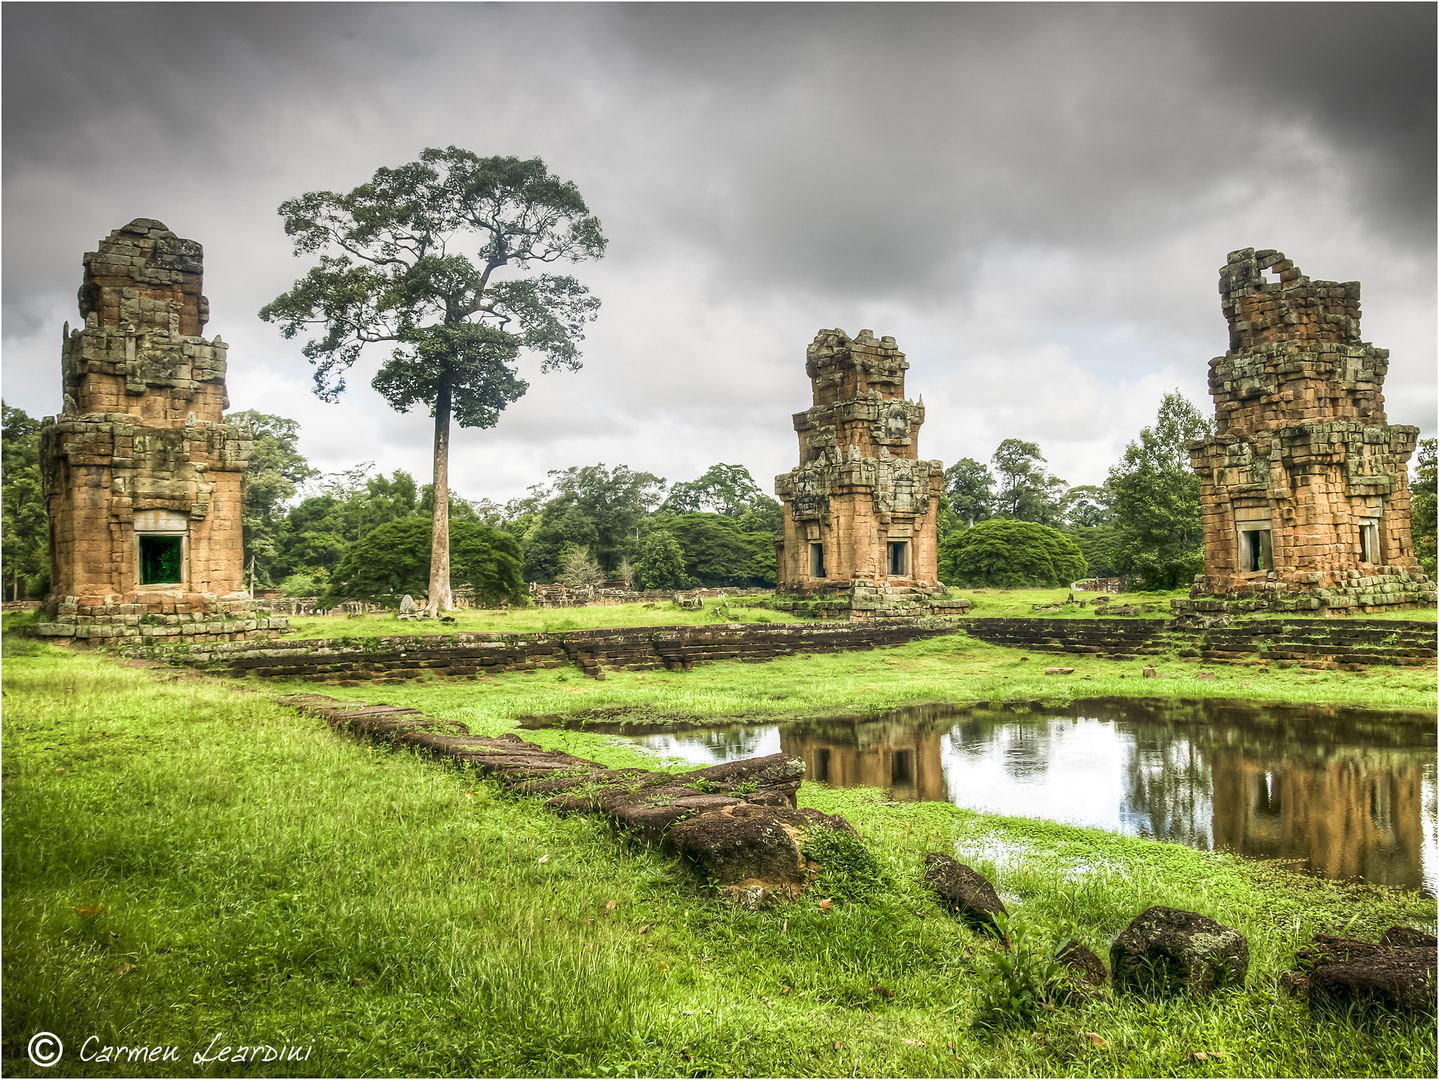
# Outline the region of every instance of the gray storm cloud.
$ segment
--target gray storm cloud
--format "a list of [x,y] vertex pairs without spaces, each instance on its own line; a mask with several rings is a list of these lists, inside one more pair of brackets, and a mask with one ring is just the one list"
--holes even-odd
[[231,401],[300,420],[303,450],[328,470],[365,460],[426,473],[427,418],[391,415],[359,371],[339,406],[316,401],[303,357],[254,314],[304,269],[291,255],[274,208],[302,190],[348,188],[434,144],[534,156],[579,185],[612,239],[608,258],[576,269],[604,303],[578,375],[541,376],[492,431],[456,433],[456,483],[467,496],[510,497],[554,468],[603,460],[686,480],[717,460],[743,462],[761,482],[795,463],[789,414],[809,404],[802,349],[821,325],[894,334],[913,363],[909,384],[931,406],[921,449],[929,457],[986,457],[1005,436],[1038,440],[1060,476],[1095,483],[1175,385],[1204,406],[1206,361],[1225,347],[1214,281],[1227,250],[1246,245],[1281,247],[1314,277],[1364,281],[1366,338],[1392,350],[1389,417],[1435,431],[1435,8],[1427,5],[199,5],[31,5],[3,7],[4,376],[6,400],[39,415],[57,408],[59,325],[74,315],[81,254],[130,217],[153,216],[205,245],[212,326],[232,344]]

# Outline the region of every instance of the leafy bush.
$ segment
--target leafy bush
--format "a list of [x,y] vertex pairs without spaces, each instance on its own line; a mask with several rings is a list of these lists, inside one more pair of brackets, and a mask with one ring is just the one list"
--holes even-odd
[[1088,570],[1084,557],[1072,539],[1052,528],[1033,522],[1005,519],[992,519],[969,529],[958,529],[950,533],[939,549],[940,578],[947,583],[971,587],[1019,588],[1026,587],[1062,586],[1087,576]]
[[983,957],[978,975],[980,982],[980,1007],[975,1016],[975,1026],[993,1028],[1016,1026],[1033,1029],[1045,1013],[1051,1011],[1066,991],[1065,966],[1057,958],[1071,937],[1070,926],[1044,932],[1020,919],[996,913],[992,931],[1009,945]]
[[[335,572],[324,601],[329,604],[341,599],[362,599],[409,594],[418,599],[427,593],[431,552],[432,525],[428,519],[416,517],[394,520],[378,527],[349,547]],[[477,602],[491,607],[503,602],[522,603],[525,599],[520,549],[514,538],[498,530],[470,521],[452,521],[450,526],[451,576],[453,584],[468,584],[475,590]]]

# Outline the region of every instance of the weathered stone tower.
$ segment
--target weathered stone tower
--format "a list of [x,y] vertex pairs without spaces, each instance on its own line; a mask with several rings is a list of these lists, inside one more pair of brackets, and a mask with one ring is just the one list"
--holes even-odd
[[1229,326],[1229,352],[1210,361],[1209,387],[1216,404],[1217,435],[1191,447],[1191,462],[1200,480],[1206,572],[1195,581],[1190,600],[1173,602],[1179,612],[1375,610],[1434,602],[1434,585],[1418,572],[1411,541],[1406,463],[1416,447],[1418,428],[1386,425],[1382,390],[1389,354],[1360,339],[1359,282],[1310,281],[1281,251],[1244,249],[1231,253],[1220,275],[1221,304]]
[[913,614],[903,609],[938,591],[936,513],[944,481],[942,463],[918,458],[917,432],[924,419],[924,406],[904,399],[904,373],[910,367],[890,336],[878,340],[866,329],[853,339],[837,329],[820,331],[807,350],[806,371],[813,383],[813,407],[792,417],[800,442],[800,466],[776,478],[776,491],[784,504],[784,536],[777,544],[777,584],[780,592],[801,594],[847,590],[851,596],[836,601],[849,614]]
[[199,336],[208,316],[208,302],[202,294],[202,249],[198,243],[177,237],[158,221],[140,218],[112,233],[84,258],[84,281],[78,296],[84,329],[65,328],[63,351],[64,413],[46,418],[41,435],[45,491],[51,526],[51,588],[42,635],[81,638],[236,638],[283,627],[286,620],[254,619],[243,595],[242,527],[245,469],[251,446],[249,430],[224,424],[226,344]]

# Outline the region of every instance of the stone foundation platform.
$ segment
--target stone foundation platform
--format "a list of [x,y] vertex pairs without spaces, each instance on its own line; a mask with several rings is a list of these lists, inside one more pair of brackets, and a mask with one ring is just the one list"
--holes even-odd
[[48,621],[36,625],[35,633],[42,637],[108,645],[124,643],[137,645],[264,640],[276,639],[288,628],[288,619],[259,612],[248,598],[223,598],[205,594],[179,594],[166,592],[111,596],[96,602],[70,596],[51,601],[47,607]]
[[1395,566],[1376,566],[1372,575],[1350,570],[1326,587],[1317,584],[1320,574],[1290,575],[1287,580],[1272,572],[1266,580],[1220,589],[1201,575],[1187,599],[1170,600],[1171,610],[1177,616],[1240,615],[1257,612],[1320,614],[1370,614],[1432,606],[1436,603],[1436,584],[1425,575]]
[[849,586],[802,591],[790,595],[776,596],[772,604],[775,609],[825,619],[901,619],[965,615],[973,604],[967,599],[947,597],[945,587],[936,587],[878,584],[858,579]]

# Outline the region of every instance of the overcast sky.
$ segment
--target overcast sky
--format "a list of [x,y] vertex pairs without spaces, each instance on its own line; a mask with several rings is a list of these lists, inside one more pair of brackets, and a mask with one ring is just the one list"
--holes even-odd
[[604,304],[584,343],[582,371],[543,374],[527,363],[532,389],[489,430],[454,431],[450,479],[458,495],[506,500],[559,468],[605,461],[688,481],[717,461],[746,465],[764,489],[799,461],[790,415],[810,406],[804,349],[821,327],[894,335],[910,361],[907,394],[929,406],[919,450],[925,458],[986,460],[1007,436],[1038,442],[1055,473],[1073,484],[1097,483],[1172,388],[1210,412],[1206,362],[1227,347],[1216,276],[1232,248],[1278,247],[1313,278],[1363,282],[1363,338],[1389,350],[1388,419],[1436,433],[1436,8],[1433,4],[1007,5],[106,5],[3,5],[3,398],[37,416],[59,411],[61,325],[76,321],[82,254],[133,217],[153,217],[204,246],[210,334],[229,342],[231,404],[299,420],[302,452],[325,471],[371,462],[429,479],[430,417],[394,413],[368,385],[379,355],[358,367],[337,405],[313,397],[307,360],[256,314],[310,265],[292,256],[276,206],[310,189],[346,190],[434,145],[533,158],[578,185],[611,242],[605,259],[573,268]]

